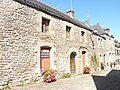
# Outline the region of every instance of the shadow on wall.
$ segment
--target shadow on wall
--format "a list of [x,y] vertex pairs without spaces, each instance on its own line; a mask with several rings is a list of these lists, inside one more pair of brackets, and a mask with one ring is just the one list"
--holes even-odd
[[120,70],[113,70],[106,76],[100,76],[92,75],[92,77],[96,86],[97,90],[120,90]]

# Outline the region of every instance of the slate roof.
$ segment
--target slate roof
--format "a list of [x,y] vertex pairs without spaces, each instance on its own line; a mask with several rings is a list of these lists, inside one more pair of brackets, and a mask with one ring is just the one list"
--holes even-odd
[[108,36],[112,38],[114,38],[114,36],[113,35],[109,35],[109,33],[107,33],[103,30],[109,30],[109,28],[102,28],[98,23],[95,25],[91,26],[92,29],[98,31],[96,33],[100,35],[104,35]]
[[98,23],[95,25],[91,26],[92,29],[98,31],[96,33],[100,34],[100,35],[104,34],[104,33],[103,29],[104,30]]
[[102,37],[100,34],[93,32],[93,29],[90,27],[89,27],[80,21],[76,19],[74,19],[64,13],[61,12],[47,5],[36,0],[13,0],[23,4],[36,9],[40,11],[44,11],[42,12],[49,14],[53,16],[61,19],[69,22],[79,27],[86,29],[96,35]]
[[72,18],[69,16],[53,8],[47,5],[36,0],[13,0],[19,2],[23,4],[31,7],[44,12],[48,14],[52,15],[59,18],[69,22],[79,27],[86,29],[90,31],[92,31],[92,29],[88,27],[88,26],[81,22]]

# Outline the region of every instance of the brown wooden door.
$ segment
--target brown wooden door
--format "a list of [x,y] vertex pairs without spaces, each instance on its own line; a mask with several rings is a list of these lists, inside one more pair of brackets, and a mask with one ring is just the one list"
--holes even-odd
[[50,67],[50,48],[41,48],[41,52],[40,55],[41,53],[40,57],[41,55],[40,60],[40,65],[41,67],[40,68],[44,70],[51,68]]
[[87,52],[83,51],[82,54],[82,63],[84,68],[86,66],[85,59],[85,53]]

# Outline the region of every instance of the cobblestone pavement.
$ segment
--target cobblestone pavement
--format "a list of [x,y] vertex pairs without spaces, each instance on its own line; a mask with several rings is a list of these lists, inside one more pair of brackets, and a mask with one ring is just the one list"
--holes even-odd
[[[108,83],[108,82],[111,82],[112,79],[115,79],[115,77],[117,77],[117,76],[114,76],[114,74],[113,73],[115,73],[115,74],[119,74],[120,75],[120,71],[119,72],[116,72],[111,69],[111,70],[97,71],[97,72],[92,73],[92,75],[88,74],[86,75],[75,76],[76,77],[68,78],[68,79],[60,79],[60,80],[58,80],[56,82],[52,82],[52,83],[44,83],[44,82],[41,82],[30,86],[26,86],[26,87],[15,87],[15,90],[120,90],[120,89],[107,89],[105,87],[110,87],[108,86],[110,84],[111,85],[111,83]],[[110,72],[111,73],[111,71],[113,72],[112,75],[111,74],[108,74]],[[109,79],[105,79],[107,77],[108,78],[108,76],[110,76]],[[118,70],[118,67],[116,68],[114,70]],[[101,87],[104,87],[104,89],[102,89]],[[110,80],[111,77],[112,79]],[[112,78],[113,76],[114,78]],[[118,80],[117,78],[116,80]],[[113,84],[114,82],[112,82]],[[119,78],[120,79],[120,77]],[[120,70],[120,69],[119,70]],[[108,74],[108,75],[107,74]],[[107,76],[106,75],[107,75]],[[106,76],[106,77],[105,76]],[[110,81],[109,81],[110,80]],[[115,81],[115,80],[114,80]],[[119,80],[120,81],[120,80]],[[118,85],[118,84],[117,84]]]

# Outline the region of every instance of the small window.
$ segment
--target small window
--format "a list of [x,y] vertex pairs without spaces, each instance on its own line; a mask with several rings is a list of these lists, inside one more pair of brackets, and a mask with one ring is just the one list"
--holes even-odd
[[81,41],[84,42],[85,36],[85,32],[83,31],[81,31]]
[[42,33],[48,32],[49,30],[49,24],[50,20],[45,18],[42,18]]
[[81,36],[83,37],[85,34],[85,32],[81,31]]
[[66,38],[70,38],[70,33],[71,27],[67,26],[66,27]]

